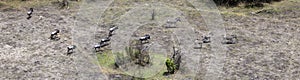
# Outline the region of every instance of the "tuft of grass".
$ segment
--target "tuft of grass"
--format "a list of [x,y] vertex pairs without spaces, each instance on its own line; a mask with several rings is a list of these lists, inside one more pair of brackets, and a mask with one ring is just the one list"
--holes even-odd
[[104,51],[106,52],[99,53],[97,54],[97,58],[99,65],[100,67],[101,65],[101,68],[103,72],[103,73],[108,74],[126,74],[124,73],[118,69],[115,69],[115,65],[116,55],[113,55],[115,54],[111,52],[113,51]]
[[[126,57],[126,55],[124,55],[124,53],[112,53],[112,51],[107,51],[97,54],[98,62],[100,66],[101,66],[103,71],[108,74],[118,74],[131,75],[132,77],[133,73],[137,73],[138,71],[142,71],[142,72],[144,76],[142,77],[147,77],[147,79],[155,79],[164,80],[169,79],[162,74],[165,72],[167,72],[167,70],[165,66],[164,61],[167,58],[160,54],[151,54],[151,68],[150,66],[142,68],[137,68],[136,71],[134,71],[124,72],[118,69],[115,69],[115,65],[114,67],[115,61],[117,56]],[[127,55],[128,58],[130,56],[128,55]],[[121,55],[123,54],[123,56]]]
[[0,2],[0,7],[2,7],[6,5],[2,2]]
[[97,54],[97,56],[100,66],[108,68],[114,67],[115,60],[115,56],[113,55],[111,51],[107,51],[99,54]]

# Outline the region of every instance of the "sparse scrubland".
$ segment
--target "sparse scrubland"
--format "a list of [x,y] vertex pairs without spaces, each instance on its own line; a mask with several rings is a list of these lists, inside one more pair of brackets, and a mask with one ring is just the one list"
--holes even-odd
[[[207,64],[211,59],[211,50],[210,43],[202,45],[201,53],[194,55],[187,53],[181,53],[183,59],[179,66],[196,66],[194,65],[187,65],[186,56],[200,56],[197,62],[199,72],[192,76],[188,73],[186,67],[179,67],[179,69],[175,69],[174,61],[170,59],[173,52],[172,48],[177,42],[170,38],[171,30],[166,29],[156,22],[149,17],[149,22],[140,23],[141,27],[132,34],[132,41],[140,35],[151,34],[150,43],[155,41],[160,44],[166,49],[166,53],[152,53],[150,50],[157,50],[157,48],[150,47],[149,52],[147,52],[147,58],[143,58],[142,53],[135,49],[129,48],[124,49],[125,53],[115,53],[111,50],[111,46],[107,46],[101,49],[101,51],[92,53],[81,53],[78,51],[70,55],[66,55],[66,47],[72,44],[74,36],[72,32],[75,22],[85,23],[85,21],[77,19],[77,14],[84,0],[68,0],[68,7],[62,6],[64,0],[0,0],[0,73],[0,79],[95,79],[104,80],[108,79],[112,80],[143,79],[152,79],[167,80],[172,79],[176,80],[187,79],[203,79],[207,71]],[[285,79],[294,80],[300,78],[299,68],[300,50],[300,0],[214,0],[220,11],[224,21],[224,27],[228,35],[232,34],[237,35],[238,43],[234,44],[224,44],[228,49],[226,53],[220,79],[259,79]],[[104,12],[100,19],[94,34],[96,40],[106,37],[106,32],[110,26],[118,22],[127,22],[121,20],[128,15],[127,12],[134,10],[134,6],[139,5],[149,5],[157,3],[162,4],[167,7],[166,10],[160,9],[160,11],[168,12],[170,10],[178,10],[182,12],[181,18],[184,18],[178,27],[185,27],[190,25],[180,25],[186,22],[192,25],[200,39],[202,35],[209,33],[208,27],[205,23],[200,13],[186,0],[114,0]],[[57,28],[62,31],[59,35],[60,39],[56,41],[49,40],[50,32]],[[27,10],[32,7],[34,10],[33,17],[29,20],[26,19]],[[144,77],[135,77],[139,73],[132,71],[125,70],[143,70]],[[170,16],[166,14],[157,14],[156,20]],[[82,55],[89,55],[97,57],[97,59],[89,59]],[[134,62],[144,60],[141,65]],[[167,72],[172,72],[173,74],[164,75]],[[142,18],[147,15],[136,15]],[[125,63],[125,68],[119,63]],[[129,27],[127,25],[119,27]],[[186,34],[177,34],[181,36]],[[156,67],[152,70],[150,67]],[[138,45],[130,45],[135,47]]]

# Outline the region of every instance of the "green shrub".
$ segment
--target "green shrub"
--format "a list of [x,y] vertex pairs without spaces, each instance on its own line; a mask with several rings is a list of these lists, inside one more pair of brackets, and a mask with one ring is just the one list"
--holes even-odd
[[166,63],[167,68],[168,72],[173,74],[175,72],[176,68],[176,64],[173,62],[175,61],[169,58],[167,58]]

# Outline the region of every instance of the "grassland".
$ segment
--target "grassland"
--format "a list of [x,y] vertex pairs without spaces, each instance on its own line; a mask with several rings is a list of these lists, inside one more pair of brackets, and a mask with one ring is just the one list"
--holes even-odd
[[[0,53],[0,73],[0,79],[91,79],[90,77],[100,76],[96,79],[114,79],[111,75],[121,75],[122,79],[142,79],[132,76],[134,72],[124,72],[124,70],[114,68],[116,54],[112,53],[109,45],[104,52],[96,53],[97,59],[97,64],[102,69],[89,69],[92,61],[84,60],[79,60],[84,58],[76,52],[70,56],[65,56],[66,46],[72,44],[72,27],[75,27],[74,21],[83,22],[85,21],[76,20],[76,14],[80,6],[81,2],[70,1],[70,9],[59,9],[59,5],[56,0],[29,0],[25,1],[17,0],[0,0],[0,28],[1,32],[0,37]],[[300,11],[299,0],[286,0],[279,2],[275,2],[271,4],[264,4],[264,7],[245,8],[243,4],[233,7],[218,7],[221,13],[225,22],[226,34],[236,34],[239,40],[238,44],[226,45],[228,49],[224,63],[222,79],[292,79],[290,80],[299,79],[299,61],[300,19]],[[105,34],[109,27],[108,25],[113,24],[122,19],[120,17],[133,9],[135,5],[159,2],[165,4],[169,8],[182,11],[182,16],[198,31],[200,36],[205,33],[210,32],[199,12],[193,8],[194,6],[183,0],[172,1],[166,0],[115,0],[104,13],[99,23],[96,34],[96,40],[106,36]],[[150,69],[145,69],[144,75],[152,75],[148,79],[168,80],[177,79],[202,79],[206,72],[207,67],[205,64],[210,61],[211,56],[209,44],[206,44],[199,54],[201,57],[198,62],[200,63],[198,67],[199,71],[196,77],[190,75],[186,73],[185,68],[180,68],[179,71],[172,75],[162,75],[167,71],[165,66],[161,67],[166,59],[164,55],[171,55],[170,49],[162,55],[151,55],[154,60],[153,67],[159,67],[159,72],[155,73]],[[170,30],[164,30],[156,25],[144,25],[144,27],[140,28],[140,32],[135,32],[136,35],[140,35],[153,32],[153,41],[160,41],[164,44],[164,48],[171,47],[169,38]],[[60,34],[61,40],[57,41],[52,41],[48,40],[49,34],[54,28],[58,28],[62,30],[62,34]],[[32,19],[30,20],[25,19],[27,9],[33,6],[36,11]],[[37,16],[43,16],[45,19],[39,20]],[[84,71],[94,70],[89,72]],[[93,74],[93,71],[98,72]],[[133,69],[139,69],[134,67]],[[188,55],[189,53],[183,54]]]

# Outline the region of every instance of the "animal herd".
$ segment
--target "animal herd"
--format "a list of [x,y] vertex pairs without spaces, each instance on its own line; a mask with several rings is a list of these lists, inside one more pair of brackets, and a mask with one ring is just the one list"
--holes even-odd
[[104,47],[110,44],[108,42],[110,41],[114,31],[118,29],[118,27],[114,25],[109,29],[109,31],[108,36],[105,38],[101,39],[99,43],[95,45],[94,44],[94,49],[97,53],[100,49],[100,48]]
[[[108,36],[100,40],[100,42],[95,45],[94,44],[94,49],[96,52],[100,51],[100,49],[108,45],[109,45],[109,40],[110,42],[112,35],[113,37],[113,32],[118,29],[118,27],[114,25],[112,25],[111,28],[109,28]],[[222,42],[224,44],[236,44],[237,42],[237,36],[235,35],[232,35],[228,36],[224,36],[224,40],[226,41]],[[179,18],[175,18],[175,20],[167,20],[165,28],[172,28],[176,26],[175,23],[176,25],[176,23],[181,21],[182,20],[178,17]],[[59,40],[58,33],[59,35],[60,31],[59,29],[55,29],[53,30],[55,31],[51,32],[50,39],[53,40]],[[211,41],[210,36],[202,36],[202,42],[195,42],[200,44],[205,43],[210,43]],[[144,42],[148,42],[149,38],[150,40],[150,36],[151,35],[147,34],[141,37],[139,37],[139,41],[142,43]],[[73,51],[76,47],[75,45],[71,45],[67,47],[67,53],[68,55],[73,53],[75,51]],[[26,18],[29,19],[31,18],[34,11],[33,8],[30,8],[27,13],[28,17]]]

